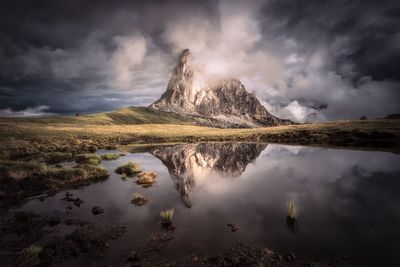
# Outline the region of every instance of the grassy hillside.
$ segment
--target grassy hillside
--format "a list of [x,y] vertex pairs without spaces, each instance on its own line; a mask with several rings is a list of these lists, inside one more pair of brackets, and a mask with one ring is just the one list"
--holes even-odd
[[[160,118],[165,124],[122,124],[123,121],[130,121],[139,122],[144,120],[132,120],[124,115],[111,115],[115,118],[99,114],[94,120],[104,122],[98,125],[87,123],[74,124],[68,123],[46,123],[42,120],[40,121],[0,120],[0,154],[28,154],[43,150],[56,151],[73,151],[88,145],[93,145],[99,148],[111,146],[144,143],[187,142],[223,141],[260,142],[267,142],[326,146],[372,148],[387,150],[400,150],[400,120],[375,120],[353,121],[340,121],[311,124],[293,125],[247,129],[221,129],[189,125],[168,124],[167,118]],[[90,118],[81,118],[87,120]]]
[[14,122],[25,123],[61,124],[91,125],[113,125],[136,124],[193,124],[192,120],[183,118],[173,114],[149,109],[145,107],[127,107],[114,111],[95,114],[77,117],[73,116],[57,116],[34,118],[0,118],[0,123]]
[[157,111],[142,107],[128,107],[116,111],[101,113],[79,117],[71,116],[57,116],[42,118],[0,118],[0,158],[23,157],[43,151],[81,152],[87,146],[92,145],[100,148],[131,144],[175,142],[239,141],[244,142],[268,142],[294,144],[326,146],[369,148],[393,151],[400,151],[400,120],[394,119],[359,120],[355,121],[339,121],[310,124],[287,125],[249,129],[220,129],[196,126],[192,120],[183,118],[173,114]]

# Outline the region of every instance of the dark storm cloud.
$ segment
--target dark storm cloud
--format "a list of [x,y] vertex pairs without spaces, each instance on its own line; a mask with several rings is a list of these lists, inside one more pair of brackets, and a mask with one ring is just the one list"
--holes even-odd
[[353,1],[343,0],[329,1],[307,0],[298,1],[276,0],[265,8],[266,17],[271,20],[281,22],[279,29],[275,29],[292,36],[311,49],[320,44],[331,45],[331,51],[334,56],[335,67],[340,69],[341,63],[350,62],[357,65],[357,73],[354,75],[358,78],[366,75],[371,76],[375,79],[399,79],[398,65],[396,61],[400,61],[400,25],[399,21],[400,5],[398,1],[389,1],[359,0]]
[[379,116],[396,112],[400,96],[398,65],[400,59],[399,4],[395,1],[320,1],[314,0],[292,1],[287,0],[271,1],[107,1],[103,0],[94,2],[73,0],[55,1],[17,1],[0,2],[0,110],[12,116],[15,111],[39,108],[39,113],[57,113],[94,112],[113,109],[128,105],[147,105],[156,99],[164,90],[168,81],[170,71],[180,50],[187,47],[191,49],[199,64],[204,65],[212,72],[233,75],[241,79],[249,91],[255,91],[264,104],[275,114],[296,120],[357,118],[362,115]]

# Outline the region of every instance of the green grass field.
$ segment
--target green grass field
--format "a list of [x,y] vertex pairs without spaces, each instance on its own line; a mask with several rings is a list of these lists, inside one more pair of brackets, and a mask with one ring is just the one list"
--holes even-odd
[[5,123],[9,122],[16,123],[31,123],[54,124],[64,124],[87,125],[114,125],[137,124],[192,124],[195,122],[190,119],[186,119],[173,114],[154,110],[144,107],[128,107],[113,111],[94,114],[76,117],[77,116],[56,116],[33,118],[0,118],[0,123]]
[[94,146],[100,148],[131,144],[187,142],[227,141],[254,142],[266,142],[296,144],[326,146],[368,148],[395,151],[399,148],[400,121],[387,119],[327,122],[322,123],[290,125],[247,129],[223,129],[195,126],[193,121],[176,116],[168,113],[153,111],[146,108],[137,108],[131,107],[112,112],[101,113],[82,117],[71,117],[63,116],[43,118],[0,118],[0,157],[7,158],[11,155],[26,154],[42,152],[61,152],[82,153],[87,152],[81,147]]

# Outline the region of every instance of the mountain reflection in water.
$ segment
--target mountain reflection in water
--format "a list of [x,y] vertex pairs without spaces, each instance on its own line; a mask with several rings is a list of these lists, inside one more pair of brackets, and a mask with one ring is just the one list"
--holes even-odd
[[168,168],[168,172],[175,183],[177,191],[179,192],[185,205],[190,208],[193,205],[189,195],[195,185],[200,184],[206,179],[208,179],[215,175],[226,177],[239,177],[245,170],[247,165],[255,160],[266,147],[266,144],[244,143],[202,143],[200,144],[183,144],[154,148],[149,152],[154,156],[160,159],[164,165]]
[[[348,255],[350,259],[358,261],[358,266],[400,266],[397,254],[400,249],[400,193],[400,155],[386,152],[336,149],[268,144],[209,143],[159,146],[129,146],[122,148],[129,153],[115,160],[101,162],[110,174],[110,179],[84,187],[67,190],[85,203],[66,212],[65,190],[42,200],[30,200],[16,211],[27,211],[49,217],[58,217],[61,221],[78,219],[93,223],[101,222],[108,225],[128,227],[126,234],[111,243],[109,253],[98,261],[99,266],[113,266],[123,258],[132,247],[141,246],[155,233],[161,231],[159,221],[161,211],[174,208],[175,212],[173,222],[176,227],[174,238],[159,253],[160,257],[175,258],[199,252],[213,253],[221,251],[239,242],[253,246],[268,247],[278,252],[294,252],[299,259],[327,259]],[[156,183],[150,187],[144,188],[136,184],[134,179],[123,179],[114,169],[128,162],[136,162],[146,171],[153,171],[158,174]],[[130,203],[133,193],[139,193],[149,199],[148,204],[138,207]],[[51,236],[63,236],[75,227],[61,223],[52,231]],[[67,260],[63,266],[89,266],[88,258],[84,255],[78,259]],[[104,209],[104,214],[95,217],[91,211],[95,205]],[[229,225],[238,226],[239,230],[233,232]],[[100,151],[96,153],[110,153],[110,151]]]

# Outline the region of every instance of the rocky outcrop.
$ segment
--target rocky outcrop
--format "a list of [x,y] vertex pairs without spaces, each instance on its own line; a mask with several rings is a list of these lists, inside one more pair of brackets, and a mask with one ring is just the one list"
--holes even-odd
[[238,177],[244,172],[248,164],[255,160],[266,147],[266,144],[236,143],[203,143],[199,144],[186,144],[153,148],[150,153],[161,160],[168,169],[169,173],[174,181],[177,189],[181,196],[183,201],[188,208],[192,205],[189,194],[196,185],[202,181],[206,182],[213,177]]
[[266,109],[254,95],[246,91],[244,86],[238,79],[222,77],[211,77],[203,78],[199,83],[199,77],[204,75],[191,66],[191,54],[189,50],[185,49],[180,56],[179,61],[173,72],[166,90],[159,100],[150,105],[152,109],[175,113],[186,116],[195,117],[200,124],[205,124],[209,126],[220,127],[224,128],[231,127],[246,127],[273,126],[283,124],[290,124],[290,120],[283,120],[276,117],[269,113]]
[[400,113],[394,113],[396,114],[391,114],[387,116],[386,115],[386,119],[400,119]]

